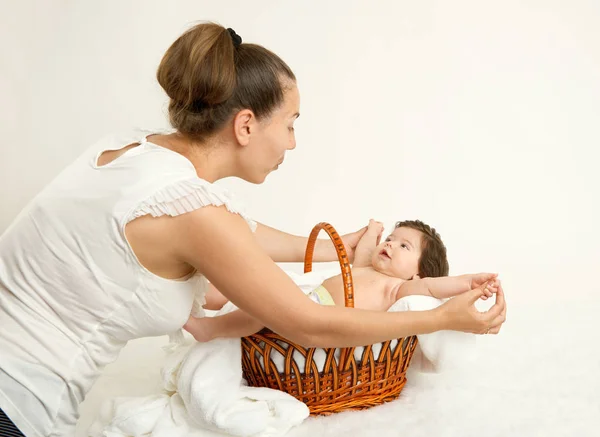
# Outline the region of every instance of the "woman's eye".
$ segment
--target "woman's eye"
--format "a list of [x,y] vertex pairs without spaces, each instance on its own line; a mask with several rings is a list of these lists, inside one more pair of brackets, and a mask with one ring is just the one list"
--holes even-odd
[[294,131],[294,127],[289,127],[289,131]]
[[401,243],[401,247],[404,248],[408,248],[408,246],[407,245],[403,243],[402,245]]

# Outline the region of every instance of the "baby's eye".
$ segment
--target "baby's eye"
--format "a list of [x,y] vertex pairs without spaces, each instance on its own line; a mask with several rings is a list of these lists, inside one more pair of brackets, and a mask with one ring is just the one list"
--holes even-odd
[[289,131],[293,132],[294,131],[294,127],[293,126],[288,128],[289,130]]
[[389,236],[388,238],[385,239],[385,242],[391,241],[390,240]]

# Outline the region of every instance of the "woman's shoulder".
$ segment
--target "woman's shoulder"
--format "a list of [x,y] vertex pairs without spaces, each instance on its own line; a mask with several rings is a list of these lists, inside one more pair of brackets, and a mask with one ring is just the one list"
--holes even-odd
[[228,212],[241,215],[254,232],[258,224],[247,215],[245,205],[236,198],[230,191],[223,187],[202,179],[195,174],[190,174],[175,181],[163,185],[141,203],[133,214],[133,218],[149,214],[154,217],[167,216],[173,217],[193,212],[207,206],[225,207]]

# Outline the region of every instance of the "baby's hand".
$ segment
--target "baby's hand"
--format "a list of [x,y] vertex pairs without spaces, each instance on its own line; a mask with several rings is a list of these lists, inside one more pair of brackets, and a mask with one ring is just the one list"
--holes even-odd
[[482,285],[485,285],[484,294],[481,298],[483,300],[487,299],[497,292],[500,285],[500,281],[497,278],[498,275],[493,273],[480,273],[471,275],[470,281],[471,289],[474,289]]
[[381,222],[370,219],[367,229],[367,233],[368,232],[372,234],[378,235],[382,233],[384,229],[384,225]]
[[497,293],[498,289],[500,285],[500,281],[496,279],[495,280],[488,282],[485,287],[484,292],[485,293],[481,298],[482,300],[486,300],[490,297],[495,293]]
[[384,226],[381,222],[370,219],[367,229],[366,233],[372,236],[376,236],[377,238],[376,245],[380,244],[379,243],[384,230]]

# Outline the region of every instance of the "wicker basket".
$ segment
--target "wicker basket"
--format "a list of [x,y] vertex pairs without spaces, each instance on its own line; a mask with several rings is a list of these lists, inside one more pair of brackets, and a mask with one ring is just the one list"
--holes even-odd
[[[260,332],[242,339],[242,365],[244,377],[250,386],[278,389],[287,392],[308,406],[312,415],[325,415],[348,410],[368,408],[397,398],[406,382],[406,372],[417,343],[416,335],[365,347],[361,354],[355,353],[355,348],[328,348],[324,349],[306,348],[292,342],[265,328]],[[305,273],[312,271],[312,259],[317,236],[321,229],[325,230],[334,243],[344,278],[345,307],[354,307],[353,285],[350,264],[341,239],[333,227],[326,223],[320,223],[313,228],[309,238],[306,252],[304,269]],[[276,362],[283,363],[284,371],[278,369]],[[317,363],[316,356],[320,357],[321,366]],[[376,353],[380,346],[380,353]]]

